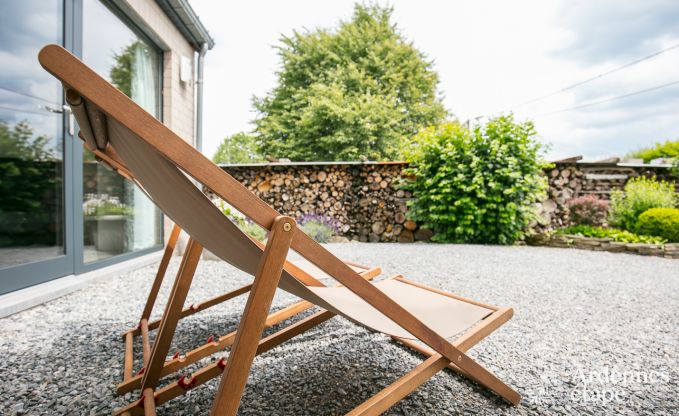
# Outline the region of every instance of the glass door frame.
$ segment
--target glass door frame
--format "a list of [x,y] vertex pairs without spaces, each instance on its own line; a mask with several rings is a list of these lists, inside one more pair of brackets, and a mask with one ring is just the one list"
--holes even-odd
[[[62,192],[63,234],[63,254],[52,258],[9,267],[0,270],[0,295],[73,274],[76,255],[76,248],[73,229],[74,222],[73,207],[74,190],[72,184],[74,183],[73,158],[74,142],[73,137],[70,133],[69,122],[72,122],[69,111],[62,111],[61,116],[61,130],[63,146],[62,164],[63,180]],[[73,51],[74,30],[74,3],[82,0],[63,0],[62,7],[63,16],[58,16],[62,21],[62,44],[68,51]],[[62,93],[61,98],[62,108],[66,104]],[[33,64],[38,65],[37,52]]]
[[[83,183],[83,147],[77,135],[78,131],[77,125],[68,111],[61,113],[61,129],[63,141],[63,206],[64,254],[52,258],[5,268],[0,271],[0,295],[22,289],[70,275],[75,275],[84,273],[158,251],[163,248],[164,236],[164,215],[160,213],[160,243],[145,249],[118,255],[102,260],[90,263],[84,263]],[[62,0],[62,14],[63,46],[76,56],[82,58],[83,44],[83,0]],[[110,0],[104,0],[105,5],[119,18],[133,30],[146,38],[150,44],[155,46],[162,58],[162,48],[147,35]],[[159,107],[162,116],[162,64],[159,69]],[[62,105],[67,104],[62,93],[61,98]],[[39,65],[36,53],[34,65]]]
[[[84,216],[82,207],[83,201],[83,147],[76,133],[71,142],[75,142],[71,149],[72,155],[73,189],[71,203],[73,208],[74,257],[73,269],[75,274],[84,273],[158,251],[164,247],[164,215],[160,211],[160,243],[144,249],[120,254],[104,259],[89,263],[84,263]],[[162,49],[140,28],[111,0],[101,0],[108,9],[126,25],[156,49],[161,56],[159,68],[159,85],[158,96],[161,121],[163,105],[162,100],[163,81],[162,72]],[[82,60],[83,54],[83,0],[66,0],[73,1],[73,38],[72,53]]]

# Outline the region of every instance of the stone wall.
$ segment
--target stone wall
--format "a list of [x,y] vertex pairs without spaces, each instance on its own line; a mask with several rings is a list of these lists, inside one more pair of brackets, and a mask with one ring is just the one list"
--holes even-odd
[[[362,241],[408,242],[431,239],[431,232],[406,219],[407,201],[413,196],[398,187],[403,168],[407,166],[404,162],[375,163],[344,162],[340,163],[284,163],[241,165],[226,165],[221,167],[279,211],[299,219],[305,216],[318,215],[333,218],[337,223],[339,235]],[[533,224],[541,231],[567,225],[569,221],[566,205],[570,199],[587,194],[595,194],[607,200],[612,190],[622,188],[629,178],[641,175],[670,179],[670,169],[664,166],[593,163],[556,163],[554,168],[544,171],[549,180],[548,198],[540,206],[543,224]]]
[[[589,194],[593,194],[603,199],[609,199],[611,192],[615,189],[622,189],[629,179],[638,176],[655,177],[666,180],[672,180],[670,168],[665,166],[601,163],[555,163],[555,167],[546,171],[549,182],[548,199],[543,202],[541,207],[541,214],[544,223],[537,227],[542,230],[552,229],[569,225],[567,203],[570,199]],[[679,182],[676,182],[677,189],[679,193]]]

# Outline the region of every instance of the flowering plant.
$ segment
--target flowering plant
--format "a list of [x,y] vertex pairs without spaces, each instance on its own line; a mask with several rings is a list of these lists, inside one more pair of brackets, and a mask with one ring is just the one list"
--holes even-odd
[[123,215],[127,216],[132,215],[132,209],[128,206],[120,201],[118,197],[105,194],[86,194],[83,204],[83,212],[85,216],[90,216],[99,217],[107,215]]

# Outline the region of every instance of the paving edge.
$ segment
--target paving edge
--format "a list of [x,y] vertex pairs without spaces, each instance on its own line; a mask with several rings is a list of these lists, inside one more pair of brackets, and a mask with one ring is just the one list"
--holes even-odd
[[679,259],[679,243],[654,244],[634,243],[626,243],[616,242],[609,238],[596,238],[584,237],[579,235],[557,234],[544,233],[530,236],[526,241],[527,245],[538,246],[544,246],[562,248],[572,248],[596,251],[605,251],[617,253],[623,253],[661,257],[673,259]]
[[149,265],[159,260],[162,255],[162,250],[128,260],[109,266],[78,275],[69,275],[40,284],[5,294],[0,296],[0,319],[50,301],[85,287],[90,284],[109,277]]

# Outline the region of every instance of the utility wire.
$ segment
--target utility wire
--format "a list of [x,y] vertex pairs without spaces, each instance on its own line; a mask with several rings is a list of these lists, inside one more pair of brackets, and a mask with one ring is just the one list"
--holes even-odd
[[19,95],[48,103],[53,105],[60,106],[62,105],[52,101],[33,95],[22,92],[9,88],[1,86],[0,85],[0,90],[2,90]]
[[51,112],[46,110],[44,111],[33,110],[21,109],[13,107],[6,106],[0,105],[0,109],[11,111],[27,113],[30,113],[42,115],[56,114],[58,113]]
[[679,84],[679,80],[641,90],[618,96],[613,97],[576,106],[562,109],[550,112],[537,115],[536,117],[546,116],[580,109],[610,102],[630,97],[649,92],[657,90]]
[[669,51],[679,48],[679,44],[674,45],[646,56],[630,62],[579,82],[572,84],[553,92],[529,100],[515,106],[511,109],[516,109],[535,102],[540,101],[553,96],[567,91],[604,77],[647,60],[654,58]]

